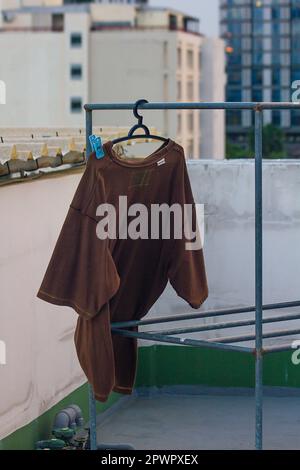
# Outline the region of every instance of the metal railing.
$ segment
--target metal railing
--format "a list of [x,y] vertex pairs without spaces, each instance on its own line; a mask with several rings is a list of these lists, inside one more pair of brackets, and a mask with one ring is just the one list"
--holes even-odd
[[[213,103],[195,102],[191,103],[164,102],[140,104],[140,109],[151,110],[209,109],[214,110],[252,110],[255,114],[255,264],[255,306],[240,308],[203,312],[196,314],[191,314],[165,317],[146,320],[112,323],[112,333],[128,337],[139,338],[158,342],[226,350],[232,350],[255,355],[255,410],[256,414],[255,431],[255,449],[263,449],[263,354],[283,351],[291,349],[291,344],[287,343],[263,348],[263,339],[289,336],[300,333],[300,328],[287,330],[276,330],[263,334],[263,324],[294,320],[300,318],[300,314],[283,315],[269,319],[263,319],[263,310],[290,308],[300,306],[300,300],[263,305],[263,267],[262,260],[263,252],[262,199],[263,195],[262,180],[262,145],[263,111],[275,109],[296,109],[300,108],[300,103],[284,102],[273,103],[265,102],[256,103],[252,102],[219,102]],[[255,311],[255,318],[251,320],[242,320],[234,322],[223,322],[207,326],[180,328],[170,330],[149,332],[138,332],[127,330],[128,327],[163,323],[175,321],[184,321],[199,318],[207,318],[233,314],[240,314]],[[238,327],[255,325],[255,335],[248,335],[218,338],[207,340],[186,339],[178,338],[174,335],[178,334]],[[87,157],[91,152],[89,137],[92,133],[92,112],[102,110],[133,110],[135,103],[102,103],[100,104],[88,104],[84,106],[86,113],[86,139]],[[90,403],[90,423],[91,449],[97,449],[96,428],[96,411],[94,394],[90,385],[89,393]],[[237,342],[245,342],[255,339],[255,347],[253,348],[231,344]]]

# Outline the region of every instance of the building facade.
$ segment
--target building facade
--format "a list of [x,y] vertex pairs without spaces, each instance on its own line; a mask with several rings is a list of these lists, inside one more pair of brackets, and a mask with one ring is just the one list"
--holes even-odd
[[129,4],[144,5],[148,4],[148,0],[1,0],[2,4],[2,7],[6,9],[37,6],[59,6],[75,4],[87,4],[91,3],[98,4]]
[[[225,65],[224,42],[221,38],[206,38],[203,42],[201,49],[201,66],[200,93],[201,101],[210,102],[221,102],[225,101],[225,90],[226,84]],[[202,110],[200,113],[200,155],[205,158],[222,159],[225,154],[225,114],[223,110]]]
[[[226,95],[227,101],[291,101],[291,96],[293,92],[292,83],[300,78],[300,0],[220,0],[221,22],[221,36],[226,40],[226,56],[227,86]],[[271,123],[282,128],[285,132],[287,145],[291,149],[299,149],[299,145],[292,145],[300,141],[299,133],[300,127],[300,111],[282,111],[274,110],[264,112],[264,120],[265,124]],[[248,111],[233,111],[227,113],[227,133],[230,140],[242,143],[247,140],[247,132],[253,125],[252,113]]]
[[[87,102],[126,102],[144,98],[150,101],[201,101],[201,86],[206,80],[211,81],[214,77],[202,73],[201,52],[207,41],[198,31],[198,20],[175,10],[125,4],[106,4],[90,3],[59,5],[57,0],[48,1],[48,6],[29,6],[34,0],[28,0],[28,6],[16,9],[3,9],[0,37],[0,49],[6,51],[14,43],[14,53],[2,54],[1,77],[7,85],[7,107],[0,109],[0,126],[41,127],[82,127],[84,120],[83,105]],[[200,158],[201,137],[200,111],[178,111],[145,111],[145,120],[148,126],[155,126],[161,134],[175,137],[184,147],[188,158]],[[99,125],[112,125],[129,126],[134,124],[132,113],[108,112],[94,113],[94,124]],[[207,149],[207,157],[214,158],[216,151],[213,147],[213,141],[224,141],[224,133],[212,139],[211,149]],[[215,81],[223,94],[224,82]],[[223,158],[224,154],[221,149],[217,158]],[[212,127],[220,133],[219,125]]]

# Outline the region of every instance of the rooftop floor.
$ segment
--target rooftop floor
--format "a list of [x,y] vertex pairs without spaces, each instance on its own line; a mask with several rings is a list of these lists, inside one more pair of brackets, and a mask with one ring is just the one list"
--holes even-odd
[[[214,391],[209,394],[190,394],[169,392],[155,393],[150,396],[138,395],[124,401],[111,412],[102,418],[98,426],[98,443],[125,444],[131,444],[135,449],[180,450],[253,449],[255,432],[255,403],[253,391],[241,394],[226,392],[222,393]],[[280,392],[276,394],[267,393],[264,399],[264,449],[300,449],[300,391],[291,395]]]

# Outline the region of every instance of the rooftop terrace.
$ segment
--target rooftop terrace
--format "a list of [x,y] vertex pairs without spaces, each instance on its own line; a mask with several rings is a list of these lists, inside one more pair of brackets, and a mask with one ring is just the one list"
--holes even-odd
[[[81,172],[61,172],[54,178],[39,179],[25,185],[8,185],[1,188],[2,212],[0,266],[2,314],[0,318],[1,339],[5,340],[9,362],[1,369],[2,383],[0,408],[2,448],[17,441],[18,448],[31,447],[37,439],[49,437],[55,405],[64,399],[64,403],[79,403],[87,420],[87,391],[84,377],[76,358],[73,341],[76,317],[70,308],[52,306],[37,299],[36,294],[70,202],[79,181]],[[180,395],[153,395],[151,399],[141,397],[129,402],[99,428],[99,442],[129,442],[138,448],[156,446],[205,448],[209,447],[244,448],[254,447],[254,401],[252,396],[239,396],[240,388],[248,389],[254,386],[254,357],[249,354],[161,344],[140,340],[138,389],[186,386],[232,388],[227,395],[216,396],[215,390],[210,396],[187,394],[187,389],[180,389]],[[188,161],[188,169],[196,202],[204,204],[205,224],[204,250],[210,291],[208,299],[198,313],[209,310],[242,307],[254,305],[254,160],[214,161]],[[282,302],[299,299],[300,253],[298,249],[300,222],[300,161],[291,160],[263,162],[264,212],[264,303]],[[292,350],[265,356],[264,362],[264,383],[269,387],[295,388],[294,398],[274,397],[265,398],[265,447],[284,448],[298,446],[295,436],[298,420],[300,380],[299,369],[291,360]],[[148,314],[148,318],[195,312],[169,287]],[[255,327],[251,324],[225,330],[227,336],[253,334]],[[208,340],[216,336],[216,331],[207,330],[192,334],[194,338]],[[231,321],[253,318],[253,312],[226,317]],[[196,323],[206,326],[221,321],[215,318],[200,318]],[[300,329],[299,319],[287,324],[280,325]],[[7,437],[24,426],[27,432],[17,431],[18,439]],[[171,327],[188,327],[188,322],[175,323]],[[292,314],[292,310],[286,307],[279,314]],[[273,310],[266,312],[266,317],[279,315]],[[287,340],[299,339],[299,333],[294,333]],[[266,323],[264,333],[275,328]],[[218,330],[219,339],[225,332]],[[14,295],[17,281],[18,295]],[[120,398],[115,395],[111,400],[116,401]],[[299,314],[299,307],[293,311]]]

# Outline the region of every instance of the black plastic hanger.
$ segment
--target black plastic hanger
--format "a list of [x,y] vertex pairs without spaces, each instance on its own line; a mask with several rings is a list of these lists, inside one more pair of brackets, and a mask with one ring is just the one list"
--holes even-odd
[[[144,99],[141,99],[136,102],[134,107],[133,110],[134,115],[138,120],[138,124],[134,125],[130,130],[127,136],[122,137],[112,140],[112,144],[118,143],[121,142],[128,140],[142,138],[149,138],[166,142],[170,139],[161,136],[155,135],[150,134],[149,128],[144,124],[143,123],[143,116],[139,114],[138,113],[138,106],[143,103],[148,103],[148,101]],[[138,128],[144,129],[145,133],[146,134],[140,134],[134,135],[134,133]]]

